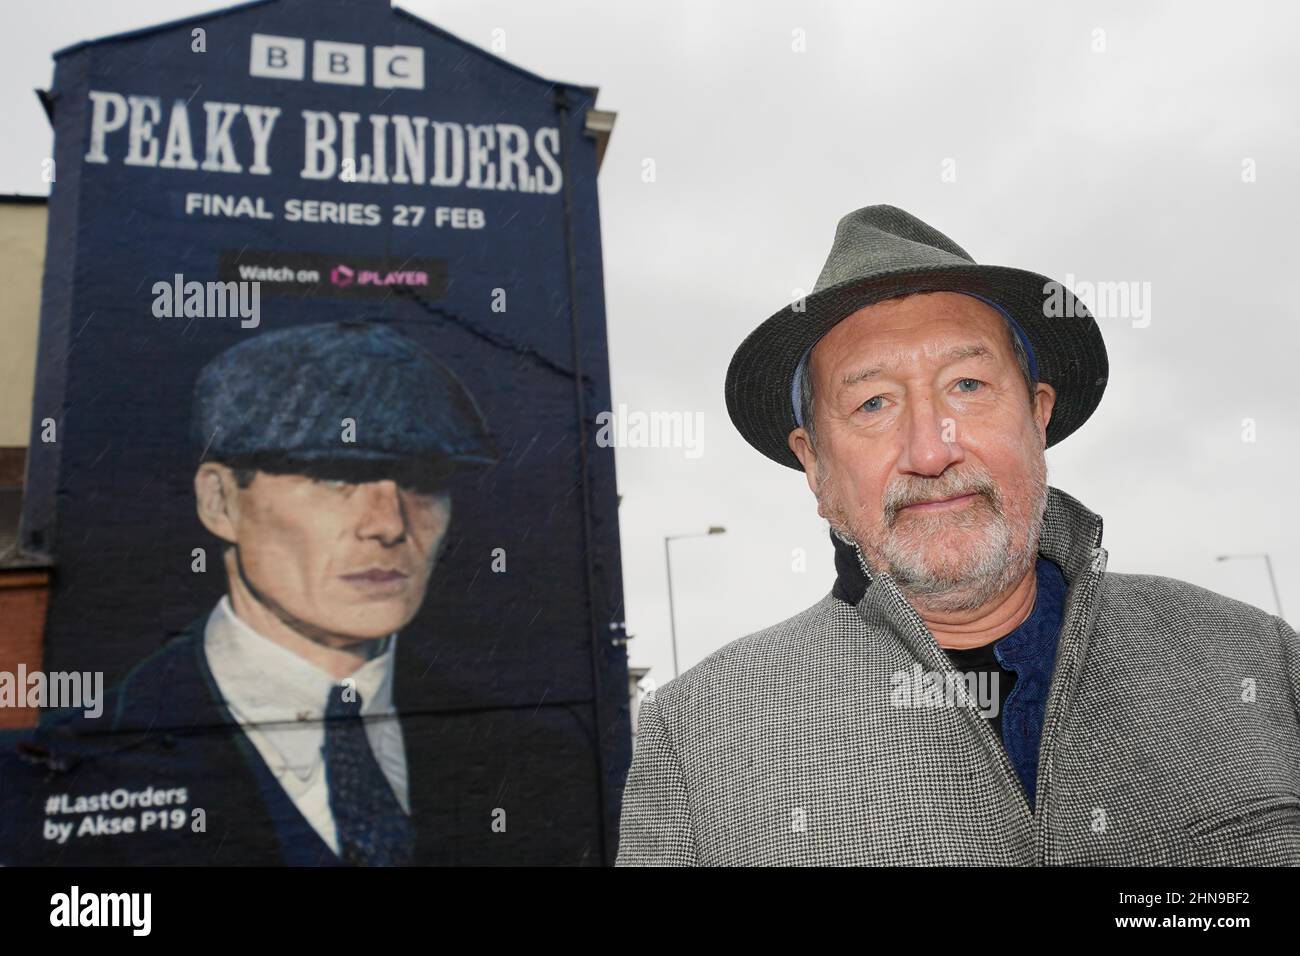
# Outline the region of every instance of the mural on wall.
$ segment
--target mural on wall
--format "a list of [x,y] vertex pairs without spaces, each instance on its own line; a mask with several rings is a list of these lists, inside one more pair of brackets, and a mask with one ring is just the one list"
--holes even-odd
[[55,562],[42,672],[85,679],[86,701],[44,714],[39,729],[0,737],[0,863],[395,865],[433,863],[599,864],[613,861],[620,790],[630,754],[625,652],[617,641],[622,599],[612,450],[595,442],[597,413],[610,407],[593,138],[583,133],[593,91],[534,76],[381,2],[267,0],[60,51],[51,96],[58,174],[52,197],[22,543]]

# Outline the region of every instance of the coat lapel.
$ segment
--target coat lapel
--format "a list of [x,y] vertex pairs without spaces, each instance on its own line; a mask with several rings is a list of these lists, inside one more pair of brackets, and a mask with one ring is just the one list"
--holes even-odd
[[1049,851],[1049,822],[1053,807],[1053,757],[1060,730],[1068,716],[1094,628],[1097,610],[1097,592],[1106,567],[1107,553],[1101,546],[1103,523],[1101,517],[1064,492],[1051,488],[1039,551],[1056,562],[1064,572],[1069,586],[1066,599],[1053,676],[1046,707],[1039,755],[1036,818],[1036,859],[1043,863]]

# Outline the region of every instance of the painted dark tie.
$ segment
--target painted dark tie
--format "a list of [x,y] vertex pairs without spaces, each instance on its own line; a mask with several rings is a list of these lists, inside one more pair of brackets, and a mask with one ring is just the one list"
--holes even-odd
[[365,866],[409,865],[413,856],[415,837],[414,829],[372,752],[360,714],[363,702],[359,692],[336,685],[328,691],[323,752],[330,806],[336,824],[340,855],[347,864]]

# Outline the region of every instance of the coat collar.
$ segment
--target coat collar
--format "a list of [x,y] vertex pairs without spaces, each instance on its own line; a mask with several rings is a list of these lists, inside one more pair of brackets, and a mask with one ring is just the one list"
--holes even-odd
[[[1038,552],[1056,563],[1064,572],[1067,582],[1072,584],[1081,573],[1104,562],[1105,552],[1100,548],[1103,522],[1102,518],[1065,492],[1049,485],[1043,525],[1040,533]],[[832,530],[830,535],[835,551],[836,580],[832,592],[834,597],[853,605],[862,601],[874,578],[867,566],[858,547]]]

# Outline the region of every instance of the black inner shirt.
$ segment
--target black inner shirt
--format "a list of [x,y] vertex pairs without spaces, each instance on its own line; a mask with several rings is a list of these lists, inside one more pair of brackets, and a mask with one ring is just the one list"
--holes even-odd
[[1001,724],[1006,702],[1018,675],[1013,671],[1003,668],[996,656],[994,649],[996,640],[985,645],[965,650],[951,649],[944,649],[955,669],[962,673],[996,674],[999,700],[997,714],[988,718],[998,739],[1002,741]]

